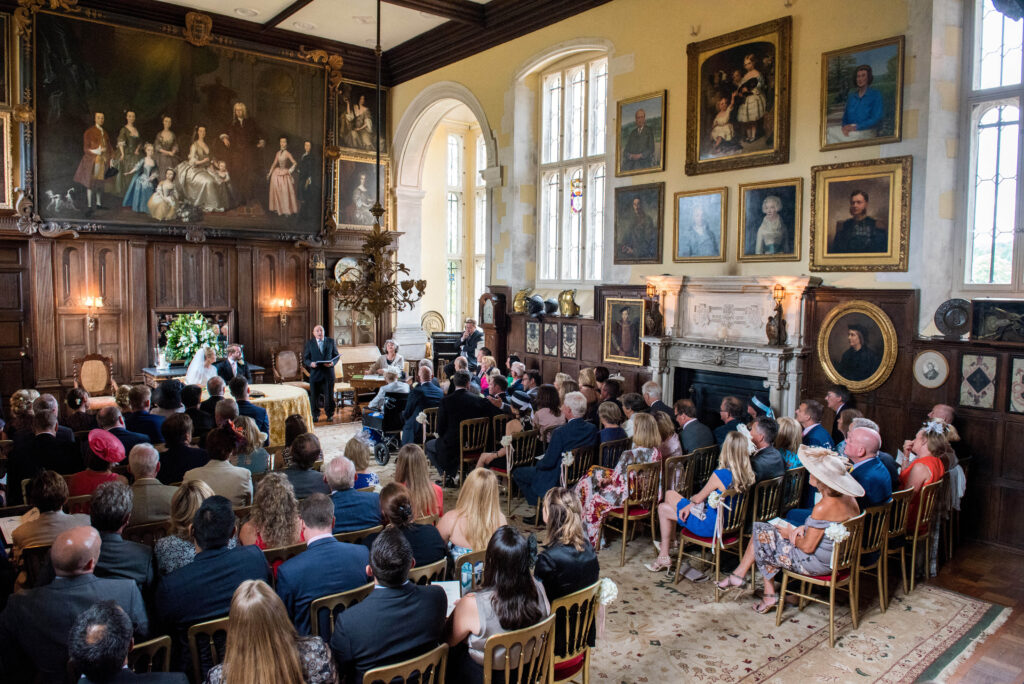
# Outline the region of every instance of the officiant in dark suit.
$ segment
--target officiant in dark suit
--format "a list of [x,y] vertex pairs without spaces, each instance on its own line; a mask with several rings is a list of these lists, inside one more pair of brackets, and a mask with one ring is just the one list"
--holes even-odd
[[226,358],[216,363],[215,367],[219,376],[224,379],[225,383],[229,383],[236,375],[242,376],[251,384],[252,378],[248,365],[242,358],[242,350],[239,345],[233,344],[226,349]]
[[313,330],[313,338],[307,341],[304,348],[303,357],[303,365],[309,372],[309,396],[314,422],[319,418],[318,399],[323,396],[323,404],[327,420],[331,422],[335,410],[334,393],[335,372],[334,368],[335,362],[340,355],[333,339],[325,336],[325,332],[323,326],[317,325]]

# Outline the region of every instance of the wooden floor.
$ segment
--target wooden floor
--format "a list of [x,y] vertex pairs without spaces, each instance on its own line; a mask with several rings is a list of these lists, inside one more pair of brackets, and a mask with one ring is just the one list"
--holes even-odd
[[932,580],[935,584],[960,593],[1013,608],[1011,616],[997,632],[980,645],[949,681],[976,684],[1024,684],[1024,554],[980,543],[967,543],[957,549],[953,560],[942,567],[938,577]]

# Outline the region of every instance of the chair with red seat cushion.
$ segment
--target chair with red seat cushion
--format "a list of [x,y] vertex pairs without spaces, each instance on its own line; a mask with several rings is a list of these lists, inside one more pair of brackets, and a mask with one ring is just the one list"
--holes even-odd
[[556,682],[568,680],[582,670],[584,683],[589,682],[590,655],[589,636],[594,626],[597,609],[597,600],[600,580],[588,587],[551,602],[550,614],[555,617],[555,630],[553,636],[553,652],[549,681]]
[[[598,549],[606,526],[620,532],[622,536],[622,546],[620,556],[620,567],[624,565],[626,545],[630,537],[629,523],[650,519],[652,509],[656,506],[662,466],[660,462],[630,464],[627,468],[626,475],[628,490],[623,506],[613,508],[609,510],[600,527],[598,539]],[[611,522],[613,518],[622,521],[621,527],[617,527]]]
[[[717,541],[712,537],[702,537],[689,532],[684,526],[680,531],[680,542],[674,581],[678,584],[683,556],[706,563],[705,552],[710,549],[714,555],[715,581],[715,600],[719,602],[722,591],[717,585],[720,577],[721,561],[721,552],[730,550],[742,558],[741,532],[746,516],[750,498],[749,491],[742,492],[730,487],[721,496],[717,514],[720,519],[721,536]],[[701,553],[700,557],[684,552],[687,544],[700,546]]]

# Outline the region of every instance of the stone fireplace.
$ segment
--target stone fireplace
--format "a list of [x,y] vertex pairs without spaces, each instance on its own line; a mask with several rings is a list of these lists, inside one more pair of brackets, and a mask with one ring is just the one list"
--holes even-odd
[[[805,293],[822,282],[819,278],[799,276],[719,276],[705,277],[653,276],[646,279],[657,291],[663,306],[665,336],[643,338],[651,351],[650,365],[655,379],[661,383],[664,397],[673,400],[686,397],[686,387],[676,387],[677,368],[755,378],[778,415],[792,415],[797,405],[805,364],[814,342],[803,340]],[[765,327],[775,308],[773,289],[777,283],[786,288],[782,303],[788,336],[785,346],[767,345]]]

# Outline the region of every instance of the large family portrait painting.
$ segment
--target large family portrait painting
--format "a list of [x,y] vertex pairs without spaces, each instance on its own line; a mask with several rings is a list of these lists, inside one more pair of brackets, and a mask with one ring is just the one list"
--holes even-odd
[[314,234],[321,229],[323,206],[323,151],[326,116],[326,76],[323,68],[304,63],[221,47],[195,47],[180,38],[88,20],[38,13],[36,65],[38,96],[37,204],[42,219],[95,221],[133,226],[164,223],[195,224],[225,228]]

